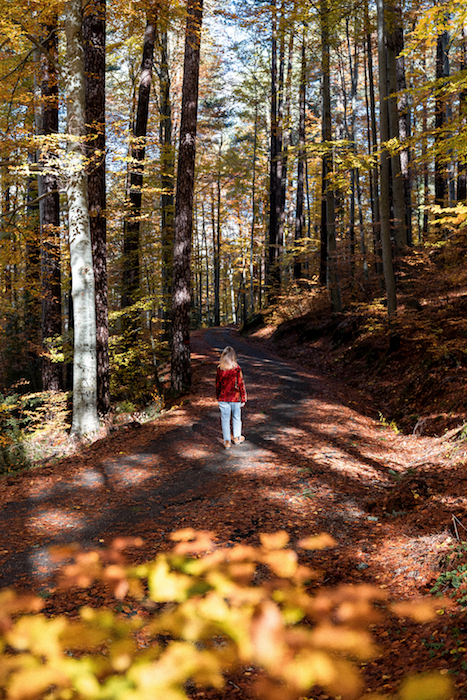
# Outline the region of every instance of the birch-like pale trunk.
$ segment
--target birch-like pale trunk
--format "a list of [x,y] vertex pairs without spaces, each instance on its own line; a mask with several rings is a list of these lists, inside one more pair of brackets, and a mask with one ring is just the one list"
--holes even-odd
[[67,75],[67,118],[69,141],[67,167],[67,189],[72,292],[74,315],[73,401],[72,433],[80,437],[97,431],[100,427],[97,410],[97,368],[95,290],[87,191],[87,179],[83,149],[83,138],[85,134],[85,84],[84,55],[82,39],[82,0],[67,0],[65,8]]

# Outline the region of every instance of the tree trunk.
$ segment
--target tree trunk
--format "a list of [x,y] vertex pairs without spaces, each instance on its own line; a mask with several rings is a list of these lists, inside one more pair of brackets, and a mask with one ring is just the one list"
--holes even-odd
[[322,100],[323,140],[328,145],[323,160],[323,187],[325,191],[325,216],[326,226],[328,283],[330,291],[332,308],[334,312],[342,311],[342,306],[337,269],[337,259],[335,213],[335,194],[332,186],[327,179],[333,169],[333,156],[331,148],[332,136],[331,102],[330,83],[330,33],[328,0],[321,0],[321,29],[322,51]]
[[[297,171],[297,185],[296,202],[295,225],[295,246],[300,246],[304,235],[304,185],[305,163],[306,152],[305,149],[305,126],[306,104],[306,73],[307,67],[305,33],[304,31],[302,36],[301,59],[301,66],[299,90],[299,115],[298,138]],[[301,254],[296,254],[294,260],[294,280],[300,279],[302,275],[301,262]]]
[[106,225],[105,140],[105,48],[106,0],[90,0],[86,6],[83,19],[83,33],[86,101],[86,112],[85,116],[87,132],[86,154],[89,160],[88,175],[88,193],[93,262],[95,283],[96,305],[97,377],[97,404],[99,413],[104,416],[110,412],[110,382],[108,342],[109,335],[108,322],[107,248],[106,233]]
[[380,126],[381,141],[380,164],[381,198],[381,238],[384,276],[387,296],[387,306],[389,319],[393,317],[397,308],[397,302],[392,253],[390,218],[390,201],[389,197],[390,183],[390,157],[385,143],[389,140],[389,121],[387,105],[388,92],[384,8],[384,0],[377,0],[378,24],[378,47],[379,69]]
[[202,0],[188,0],[185,47],[179,151],[178,159],[174,238],[172,321],[171,387],[173,392],[180,392],[191,387],[190,349],[189,344],[190,306],[191,295],[190,270],[193,209],[194,174],[195,166],[198,96],[200,50],[202,17]]
[[[41,387],[40,364],[41,329],[41,304],[38,286],[40,282],[40,261],[41,257],[40,242],[40,228],[39,203],[31,204],[38,198],[38,181],[36,175],[30,174],[27,180],[27,202],[31,203],[27,210],[28,220],[27,231],[25,235],[25,283],[23,295],[24,301],[24,318],[25,344],[27,348],[27,370],[29,377],[31,391],[39,391]],[[29,161],[33,164],[37,163],[36,151],[32,149],[29,153]],[[34,124],[34,115],[30,123]]]
[[[140,225],[145,147],[154,56],[156,25],[156,18],[148,18],[144,36],[143,49],[136,116],[134,123],[130,151],[130,157],[128,185],[129,189],[130,211],[124,224],[123,259],[123,285],[122,304],[123,308],[128,308],[137,302],[140,291],[140,265],[139,261],[140,243]],[[126,327],[129,332],[134,332],[138,325],[139,311],[130,311],[126,319]]]
[[67,44],[67,67],[68,71],[67,102],[67,113],[68,133],[72,137],[69,143],[67,189],[69,218],[70,260],[72,279],[72,290],[74,313],[73,415],[72,422],[72,433],[82,436],[97,431],[99,427],[97,408],[96,316],[94,277],[87,193],[87,180],[82,140],[85,135],[85,89],[84,56],[81,31],[82,27],[82,0],[67,0],[65,7],[65,20]]
[[[405,64],[405,58],[401,54],[404,48],[404,37],[402,20],[396,30],[396,67],[397,89],[399,93],[398,103],[399,125],[399,136],[401,143],[408,142],[411,135],[411,116],[409,98],[406,92],[407,85],[406,81]],[[411,152],[409,146],[405,146],[400,153],[401,175],[403,181],[404,201],[405,219],[407,243],[410,247],[413,243],[412,218],[412,195]]]
[[280,129],[278,107],[277,62],[277,17],[276,0],[272,0],[271,4],[272,16],[271,61],[271,109],[270,158],[269,207],[269,225],[268,248],[266,271],[267,298],[271,301],[275,296],[280,286],[279,245],[279,227],[280,223],[278,215],[280,211],[281,183],[280,161],[279,156],[281,149]]
[[[387,50],[386,55],[386,61],[389,92],[388,98],[389,134],[389,139],[399,140],[399,117],[396,93],[397,89],[396,55],[398,20],[399,16],[395,6],[395,0],[388,0],[385,16],[386,27],[385,29]],[[404,182],[402,176],[400,153],[395,153],[391,158],[392,189],[394,221],[393,225],[396,248],[399,252],[408,245],[404,193]]]
[[[457,201],[460,202],[464,201],[467,197],[467,165],[463,160],[458,163],[457,192]],[[461,71],[467,69],[467,43],[464,28],[462,28],[462,34],[461,57],[459,69]],[[459,98],[459,105],[460,117],[464,125],[465,123],[465,118],[467,102],[467,89],[462,89]]]
[[251,206],[251,217],[250,240],[250,307],[250,314],[253,315],[254,311],[254,240],[256,217],[256,168],[257,152],[258,130],[258,103],[256,93],[255,95],[255,111],[254,136],[252,166]]
[[[60,259],[60,239],[59,228],[60,222],[58,181],[57,170],[50,155],[47,163],[45,157],[42,161],[43,170],[39,178],[39,195],[43,196],[40,202],[41,256],[42,310],[42,345],[43,349],[42,366],[42,388],[46,391],[58,391],[63,387],[62,365],[51,361],[50,354],[57,337],[61,336],[62,330]],[[52,60],[42,52],[40,60],[41,68],[41,92],[43,104],[40,131],[46,136],[58,133],[58,74],[53,61],[58,59],[57,23],[54,22],[43,27],[45,36],[44,47]]]
[[[446,171],[442,155],[444,136],[442,132],[446,122],[446,107],[444,97],[438,97],[435,102],[435,129],[436,133],[435,140],[436,145],[435,168],[435,204],[442,207],[445,206],[446,188]],[[439,80],[449,76],[449,36],[446,31],[437,37],[436,70],[436,79]]]
[[170,82],[168,47],[168,34],[165,20],[161,17],[160,46],[160,124],[159,131],[161,174],[161,237],[162,259],[162,287],[163,313],[165,334],[168,338],[170,334],[168,326],[171,310],[173,246],[174,210],[174,187],[175,153],[172,140],[172,108],[170,96]]
[[[365,8],[366,42],[366,55],[368,71],[368,82],[370,122],[369,129],[369,152],[373,152],[375,158],[378,151],[378,143],[376,123],[376,111],[374,87],[373,54],[372,38],[370,32],[368,12],[368,3],[366,3]],[[370,179],[372,194],[372,217],[374,248],[375,262],[375,270],[379,280],[382,280],[383,273],[382,262],[381,237],[381,222],[379,201],[379,176],[378,169],[375,165],[371,170],[370,175]]]

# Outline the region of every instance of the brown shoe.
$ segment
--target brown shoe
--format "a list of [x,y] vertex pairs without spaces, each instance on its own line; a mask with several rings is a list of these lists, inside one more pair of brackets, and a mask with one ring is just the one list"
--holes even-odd
[[231,448],[231,442],[229,441],[224,441],[224,447],[226,450]]
[[245,441],[245,437],[242,435],[237,438],[233,438],[232,441],[235,445],[241,444],[241,443]]

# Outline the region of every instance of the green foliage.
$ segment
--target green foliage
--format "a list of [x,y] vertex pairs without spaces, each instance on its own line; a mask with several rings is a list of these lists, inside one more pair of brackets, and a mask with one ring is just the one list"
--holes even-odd
[[53,442],[58,443],[58,433],[64,434],[69,428],[69,395],[64,392],[39,392],[37,393],[21,395],[16,393],[4,396],[0,394],[0,474],[8,474],[31,466],[34,461],[43,457]]
[[160,342],[152,343],[146,334],[133,340],[126,338],[125,334],[111,336],[109,343],[109,354],[111,374],[111,392],[112,400],[118,404],[121,412],[133,412],[138,408],[145,407],[156,402],[162,405],[163,401],[158,387],[159,379],[157,375],[159,363],[167,358],[168,352],[164,344]]
[[[178,700],[187,699],[187,688],[224,687],[226,675],[250,667],[261,670],[255,684],[256,696],[270,700],[293,700],[316,685],[344,698],[356,698],[364,688],[357,666],[377,654],[367,627],[383,619],[385,593],[375,587],[343,585],[332,590],[309,584],[318,579],[318,573],[300,564],[296,552],[286,547],[289,536],[284,532],[261,536],[261,546],[216,547],[209,533],[188,529],[171,535],[177,543],[172,552],[159,554],[155,560],[135,567],[126,565],[121,550],[139,543],[134,539],[117,539],[109,551],[61,550],[58,556],[69,558],[73,552],[75,561],[62,569],[63,586],[88,587],[97,581],[107,583],[122,602],[114,609],[81,608],[78,621],[61,616],[47,617],[40,613],[44,602],[35,596],[19,596],[9,590],[0,591],[0,697],[11,700],[32,698],[104,700],[145,700],[150,697]],[[450,680],[431,674],[431,683],[437,686],[436,695],[421,694],[426,678],[413,679],[404,686],[403,700],[430,697],[442,700],[450,695]],[[406,602],[389,607],[396,613],[423,621],[433,615],[436,607],[427,600],[421,605]],[[334,543],[328,534],[303,539],[298,545],[305,549],[321,549]]]
[[467,607],[467,542],[463,541],[459,541],[450,546],[450,553],[446,555],[444,563],[445,569],[437,578],[435,585],[431,588],[430,593],[439,596],[446,594],[455,599],[458,604]]

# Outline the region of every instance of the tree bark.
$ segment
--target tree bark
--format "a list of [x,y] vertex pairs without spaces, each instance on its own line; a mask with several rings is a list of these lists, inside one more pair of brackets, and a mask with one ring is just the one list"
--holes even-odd
[[267,297],[269,301],[273,300],[280,286],[279,245],[279,218],[281,190],[281,177],[279,161],[279,156],[281,149],[279,130],[277,71],[277,15],[276,0],[272,0],[271,4],[272,18],[271,57],[271,79],[270,160],[269,205],[269,222],[268,251],[266,259],[266,277]]
[[253,315],[254,311],[254,241],[256,218],[256,169],[257,153],[258,131],[258,103],[256,93],[255,94],[255,110],[254,133],[253,153],[252,164],[251,206],[251,216],[250,239],[250,295],[250,314]]
[[[378,143],[376,123],[376,110],[374,86],[373,55],[373,48],[368,15],[368,2],[365,6],[366,53],[368,76],[369,110],[370,118],[368,142],[369,140],[369,151],[376,155],[378,151]],[[382,262],[381,239],[380,204],[379,193],[379,175],[377,166],[373,166],[370,173],[370,181],[372,194],[371,198],[372,202],[372,218],[375,264],[375,270],[381,285],[383,273]]]
[[332,132],[330,77],[330,33],[328,0],[321,0],[321,29],[322,51],[322,117],[323,123],[322,132],[323,140],[328,145],[323,160],[323,187],[325,191],[324,201],[325,205],[325,221],[327,248],[327,275],[330,292],[332,308],[334,312],[342,311],[342,306],[337,268],[336,226],[335,225],[335,194],[332,186],[327,179],[333,169],[333,156],[331,148]]
[[389,197],[390,183],[390,157],[385,143],[389,140],[389,119],[387,105],[388,92],[384,8],[384,0],[377,0],[378,26],[379,89],[380,107],[380,129],[381,139],[380,162],[381,200],[381,235],[383,266],[387,298],[387,307],[389,319],[393,317],[397,308],[396,288],[393,264],[390,219],[390,201]]
[[[457,192],[456,198],[458,202],[464,201],[467,197],[467,165],[463,160],[458,163]],[[462,35],[461,56],[459,70],[466,70],[467,66],[467,42],[464,28],[462,28]],[[463,89],[459,96],[459,105],[460,117],[463,123],[465,124],[467,101],[467,90]]]
[[174,220],[174,187],[175,153],[172,140],[172,108],[170,94],[170,87],[171,83],[169,69],[168,34],[165,20],[161,17],[160,22],[160,121],[159,133],[161,172],[161,231],[162,265],[162,289],[164,332],[166,337],[170,337],[169,322],[171,311]]
[[[147,21],[144,37],[143,49],[136,115],[132,131],[128,184],[128,193],[130,205],[130,211],[124,222],[123,263],[123,283],[122,308],[128,308],[137,302],[140,291],[140,265],[139,261],[140,245],[140,225],[145,148],[154,57],[154,51],[156,31],[156,18],[150,17]],[[138,325],[139,312],[129,312],[125,324],[129,332],[135,331]]]
[[95,432],[100,428],[97,410],[97,376],[95,290],[87,193],[87,180],[82,142],[85,135],[85,86],[84,55],[82,39],[82,0],[67,0],[65,7],[65,19],[67,46],[67,121],[70,138],[68,149],[68,165],[67,188],[70,249],[70,260],[72,279],[72,292],[74,312],[74,345],[72,433],[81,436]]
[[[399,136],[401,143],[408,142],[411,135],[411,114],[409,98],[406,91],[407,85],[406,81],[405,62],[405,58],[401,54],[404,48],[404,39],[403,24],[401,20],[396,30],[396,43],[395,47],[396,53],[396,68],[397,90],[399,94],[398,103],[399,125]],[[405,220],[407,243],[411,247],[413,243],[412,218],[412,188],[411,155],[410,147],[406,145],[400,152],[401,176],[403,181],[404,201]],[[400,13],[400,6],[397,11]]]
[[[299,114],[298,137],[297,170],[297,184],[296,201],[295,224],[295,247],[300,246],[304,235],[304,193],[305,159],[306,155],[305,144],[305,126],[306,104],[306,72],[307,68],[305,32],[304,31],[302,36],[301,57],[301,65],[299,89]],[[301,254],[296,254],[294,258],[294,280],[300,279],[302,275]]]
[[105,133],[105,54],[106,0],[90,0],[86,6],[83,21],[83,30],[86,106],[85,116],[87,133],[86,153],[89,160],[88,173],[88,193],[93,262],[95,283],[96,305],[97,377],[97,402],[98,410],[101,415],[107,415],[110,410],[110,379],[108,341],[109,337],[108,320],[107,250],[106,229],[106,213],[105,152],[106,148]]
[[191,285],[191,275],[190,270],[193,210],[194,175],[195,165],[199,72],[202,16],[202,0],[188,0],[185,42],[184,69],[182,92],[182,102],[177,177],[174,235],[172,314],[171,388],[173,392],[180,392],[189,388],[191,384],[191,373],[189,340]]
[[[42,388],[46,391],[58,391],[63,387],[62,365],[51,361],[50,353],[57,338],[62,332],[62,324],[59,227],[60,219],[57,171],[52,157],[49,156],[46,163],[46,156],[42,160],[42,173],[39,177],[38,195],[46,195],[40,202],[41,256],[42,316]],[[55,65],[58,55],[57,25],[56,21],[43,27],[45,38],[43,44],[48,54],[42,53],[40,58],[41,76],[42,116],[40,130],[43,135],[52,135],[58,133],[59,120],[58,107],[58,74]]]
[[[396,92],[397,92],[396,54],[397,36],[397,31],[399,27],[399,16],[395,6],[395,0],[388,0],[385,14],[386,54],[387,75],[389,91],[388,99],[389,127],[389,138],[399,142],[399,116]],[[406,218],[404,194],[404,183],[402,174],[400,153],[395,153],[391,158],[392,191],[394,220],[393,225],[396,248],[399,252],[406,247],[408,242],[407,237]]]
[[[435,168],[435,204],[442,207],[445,205],[445,200],[447,189],[446,184],[446,169],[441,155],[444,136],[442,132],[444,126],[446,122],[446,106],[443,97],[438,97],[435,102],[435,125],[436,135],[435,139],[436,145]],[[449,56],[448,54],[449,36],[446,31],[438,36],[437,41],[436,66],[436,79],[441,80],[449,75]]]

